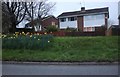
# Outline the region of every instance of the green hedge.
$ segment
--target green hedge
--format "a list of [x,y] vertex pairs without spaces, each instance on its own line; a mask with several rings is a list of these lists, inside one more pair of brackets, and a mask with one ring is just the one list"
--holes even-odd
[[58,27],[57,29],[56,26],[50,25],[52,26],[48,26],[46,29],[47,32],[54,32],[58,31]]

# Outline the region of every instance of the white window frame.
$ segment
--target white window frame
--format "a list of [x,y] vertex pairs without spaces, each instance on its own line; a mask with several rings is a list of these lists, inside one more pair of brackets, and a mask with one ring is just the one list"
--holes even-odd
[[[74,21],[78,19],[75,17],[68,17],[68,21]],[[73,18],[73,19],[72,20],[72,18]]]
[[94,32],[95,31],[95,27],[84,27],[84,32]]
[[66,22],[66,18],[60,18],[60,22]]

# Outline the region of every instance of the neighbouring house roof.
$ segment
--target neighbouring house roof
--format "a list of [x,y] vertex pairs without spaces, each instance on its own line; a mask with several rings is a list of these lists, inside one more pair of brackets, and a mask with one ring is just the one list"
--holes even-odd
[[98,13],[96,14],[101,13],[109,13],[108,8],[109,7],[103,7],[105,8],[100,8],[92,9],[81,11],[77,11],[69,12],[65,12],[59,15],[58,18],[62,17],[71,16],[81,16],[89,14],[94,14]]
[[43,21],[47,19],[52,17],[56,19],[58,19],[52,15],[49,15],[49,16],[42,18],[42,22]]
[[[37,18],[32,21],[34,22],[30,22],[25,25],[28,26],[28,25],[31,26],[31,24],[37,25],[35,24],[39,23],[39,18]],[[47,19],[52,17],[58,19],[52,15],[48,15],[50,16],[44,17],[41,19],[43,21]]]
[[120,28],[119,25],[113,25],[110,27],[115,28]]

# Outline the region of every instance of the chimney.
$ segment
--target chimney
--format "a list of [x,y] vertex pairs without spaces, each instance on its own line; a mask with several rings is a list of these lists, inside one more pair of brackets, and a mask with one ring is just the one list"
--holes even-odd
[[81,11],[85,11],[85,7],[81,7]]

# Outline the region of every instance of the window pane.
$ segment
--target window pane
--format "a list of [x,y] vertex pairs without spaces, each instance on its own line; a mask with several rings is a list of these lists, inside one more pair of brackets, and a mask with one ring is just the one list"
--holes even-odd
[[93,15],[85,16],[85,20],[90,20],[103,19],[104,17],[104,15],[102,14],[98,15]]
[[52,22],[52,25],[55,25],[55,22]]
[[60,20],[61,22],[65,22],[66,20],[66,18],[61,18]]
[[75,21],[76,19],[76,17],[68,17],[68,21]]
[[90,32],[95,31],[95,27],[84,27],[84,31],[86,32]]

